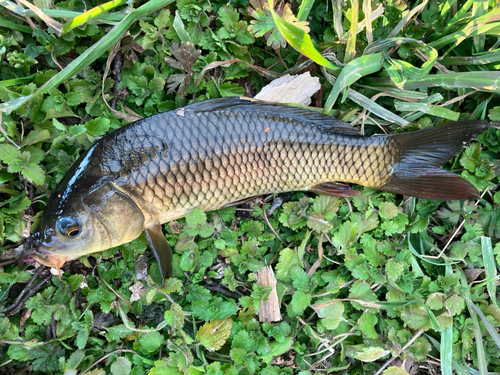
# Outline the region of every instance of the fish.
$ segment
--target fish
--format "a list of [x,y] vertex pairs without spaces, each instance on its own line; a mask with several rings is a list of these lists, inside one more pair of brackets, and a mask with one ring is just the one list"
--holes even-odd
[[389,192],[429,199],[466,199],[479,196],[477,190],[469,181],[439,167],[468,145],[472,139],[488,128],[488,122],[471,120],[450,123],[418,131],[385,135],[363,136],[350,124],[330,116],[302,108],[236,97],[202,101],[133,122],[101,138],[82,154],[53,191],[44,210],[39,228],[30,238],[30,245],[25,248],[25,255],[59,271],[65,262],[129,242],[144,232],[149,246],[157,259],[163,281],[172,275],[172,251],[162,231],[162,224],[182,217],[195,208],[205,211],[216,210],[255,196],[295,191],[305,191],[347,198],[361,193],[347,184],[356,184]]

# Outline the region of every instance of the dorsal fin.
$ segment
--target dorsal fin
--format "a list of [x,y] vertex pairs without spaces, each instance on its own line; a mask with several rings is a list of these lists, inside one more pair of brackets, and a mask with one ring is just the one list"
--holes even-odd
[[249,111],[254,113],[258,113],[276,115],[304,122],[314,123],[315,125],[320,126],[328,132],[335,133],[339,133],[349,135],[359,135],[358,130],[347,123],[336,118],[303,108],[280,104],[267,102],[249,98],[241,97],[225,97],[227,98],[210,99],[188,105],[185,110],[192,110],[196,112],[212,112],[229,109],[237,111],[238,110]]

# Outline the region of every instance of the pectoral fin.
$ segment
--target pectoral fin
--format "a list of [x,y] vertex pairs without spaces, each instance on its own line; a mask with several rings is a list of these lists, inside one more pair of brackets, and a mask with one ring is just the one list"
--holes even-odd
[[166,278],[170,278],[172,275],[172,250],[165,237],[162,232],[161,225],[158,224],[153,227],[145,229],[146,238],[149,245],[154,254],[159,266],[160,271],[162,278],[162,286]]
[[327,182],[317,185],[313,186],[309,191],[320,194],[338,197],[348,197],[358,195],[360,194],[360,191],[354,190],[348,185],[340,183],[332,182]]

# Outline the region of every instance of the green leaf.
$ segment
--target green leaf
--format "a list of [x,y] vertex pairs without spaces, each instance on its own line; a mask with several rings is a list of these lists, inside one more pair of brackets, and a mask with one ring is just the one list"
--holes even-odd
[[132,364],[127,358],[123,357],[118,357],[116,361],[112,364],[110,369],[112,374],[115,375],[129,375],[131,371],[132,365]]
[[346,221],[338,227],[337,232],[333,236],[332,241],[340,250],[340,252],[344,252],[356,239],[358,235],[359,231],[358,230],[358,226],[354,223],[350,221]]
[[297,315],[301,314],[308,306],[310,303],[312,298],[311,294],[305,293],[303,291],[299,290],[294,293],[292,297],[292,302],[291,300],[290,306],[294,314]]
[[405,370],[403,367],[392,366],[383,371],[382,375],[409,375]]
[[25,362],[29,360],[30,358],[28,349],[23,346],[24,345],[18,345],[14,344],[9,346],[7,351],[7,355],[12,359],[21,362]]
[[45,180],[45,172],[39,165],[29,164],[27,168],[22,170],[21,172],[24,177],[25,177],[30,181],[39,186],[44,184]]
[[281,249],[278,263],[276,266],[276,275],[277,279],[287,282],[291,281],[291,271],[292,267],[299,265],[299,260],[297,254],[297,252],[288,248],[286,248],[282,250]]
[[373,314],[369,313],[365,313],[359,320],[358,322],[359,328],[363,334],[369,338],[373,339],[377,339],[378,335],[375,329],[375,325],[377,324],[378,320],[377,316]]
[[325,58],[321,54],[314,46],[310,37],[304,29],[296,26],[293,24],[288,22],[280,17],[272,10],[274,2],[270,1],[269,4],[272,16],[277,28],[281,34],[292,47],[315,62],[331,70],[335,75],[339,73],[340,69]]
[[20,151],[13,146],[9,144],[3,143],[5,144],[0,144],[0,160],[7,164],[11,164],[12,163],[21,155]]
[[340,202],[339,198],[325,195],[319,195],[314,199],[313,208],[314,211],[323,215],[325,220],[329,220],[333,219],[338,211]]
[[197,225],[201,225],[206,223],[206,215],[203,211],[198,208],[196,208],[187,213],[186,216],[186,224],[194,229]]
[[343,68],[338,77],[333,88],[328,97],[324,107],[324,112],[327,113],[331,111],[340,93],[362,77],[379,71],[382,67],[381,61],[382,57],[382,54],[378,53],[377,54],[373,54],[362,56],[351,61]]
[[179,304],[175,303],[174,302],[171,306],[170,310],[165,312],[164,316],[165,320],[172,328],[176,330],[180,330],[183,327],[184,323],[184,314],[182,308]]
[[164,341],[164,337],[160,333],[156,331],[152,331],[145,334],[139,339],[140,349],[143,354],[149,354],[157,352],[160,348]]
[[212,351],[217,351],[224,345],[230,334],[232,329],[233,323],[232,317],[228,317],[220,321],[214,319],[211,321],[206,323],[202,326],[198,332],[196,337],[207,350]]
[[363,362],[373,362],[385,356],[390,353],[390,352],[379,347],[363,347],[351,354],[349,355]]
[[20,146],[23,147],[39,143],[51,138],[50,132],[48,130],[44,129],[38,129],[31,131],[23,140]]
[[320,233],[328,233],[332,228],[333,230],[333,225],[325,219],[324,215],[320,213],[316,212],[312,212],[309,216],[307,221],[307,225],[310,229],[315,230]]
[[100,117],[95,118],[95,119],[88,121],[85,125],[88,132],[90,134],[94,136],[101,136],[105,134],[109,129],[111,125],[111,123],[109,119]]
[[[343,315],[345,308],[343,302],[338,301],[332,304],[328,304],[328,305],[322,308],[318,309],[313,305],[312,307],[316,310],[318,315],[321,319],[320,320],[320,325],[328,330],[335,330],[339,325],[341,321],[344,321]],[[321,302],[327,302],[326,301]]]
[[380,217],[386,220],[388,220],[392,219],[398,215],[400,213],[398,209],[393,202],[384,202],[379,205],[379,213]]

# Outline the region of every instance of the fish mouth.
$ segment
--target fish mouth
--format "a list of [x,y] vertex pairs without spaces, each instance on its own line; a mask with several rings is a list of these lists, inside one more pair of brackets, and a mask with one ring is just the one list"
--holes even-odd
[[29,262],[31,258],[35,260],[43,265],[54,268],[61,274],[60,270],[66,261],[70,260],[68,256],[61,255],[53,253],[52,251],[48,249],[40,243],[39,239],[35,236],[36,237],[31,237],[26,241],[24,250],[20,258],[21,261]]

